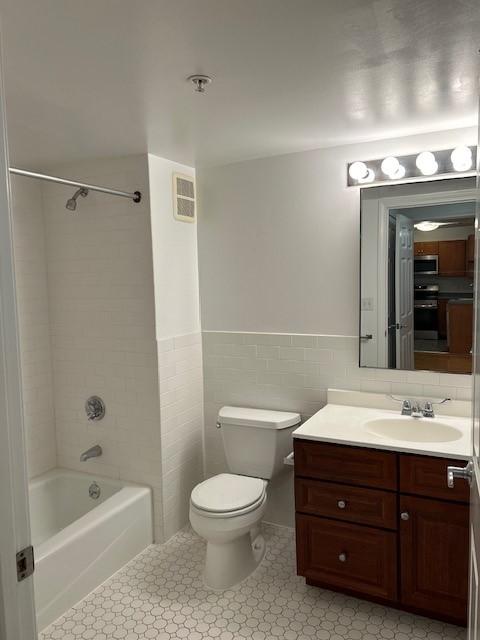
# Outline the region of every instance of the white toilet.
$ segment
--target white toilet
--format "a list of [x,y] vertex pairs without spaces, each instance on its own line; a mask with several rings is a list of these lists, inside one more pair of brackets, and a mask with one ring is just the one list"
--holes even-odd
[[265,553],[265,542],[259,532],[259,524],[266,510],[268,481],[284,469],[283,460],[292,450],[292,432],[300,422],[300,415],[296,413],[226,406],[219,411],[217,426],[221,429],[224,448],[230,473],[219,474],[197,485],[191,493],[190,510],[190,521],[194,530],[207,541],[207,547],[204,577],[206,585],[217,590],[226,589],[244,580],[258,565]]

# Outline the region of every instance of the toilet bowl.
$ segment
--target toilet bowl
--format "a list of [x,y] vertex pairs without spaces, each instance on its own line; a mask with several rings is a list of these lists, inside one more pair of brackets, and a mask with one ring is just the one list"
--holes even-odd
[[285,469],[283,460],[292,450],[292,431],[300,424],[300,415],[297,413],[227,406],[219,410],[217,426],[220,428],[229,471],[210,478],[196,486],[191,493],[190,508],[190,520],[192,527],[207,543],[204,577],[206,586],[218,590],[227,589],[244,580],[260,563],[265,553],[265,542],[260,533],[260,522],[266,510],[267,502],[267,481],[281,474]]
[[244,580],[262,560],[265,552],[265,543],[259,529],[259,524],[266,510],[267,498],[266,490],[267,482],[262,479],[230,474],[219,474],[196,486],[192,492],[190,504],[190,520],[192,527],[207,543],[204,577],[205,585],[216,590],[224,590]]

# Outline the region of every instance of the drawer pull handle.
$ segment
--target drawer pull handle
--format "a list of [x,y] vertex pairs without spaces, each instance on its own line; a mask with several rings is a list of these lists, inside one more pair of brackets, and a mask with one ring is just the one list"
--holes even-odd
[[343,552],[339,554],[338,558],[340,562],[346,562],[347,558],[347,554],[344,552]]
[[408,521],[410,517],[409,513],[407,512],[402,512],[401,515],[401,519],[405,521]]
[[338,508],[341,509],[345,509],[346,507],[346,501],[343,500],[339,500],[337,503]]

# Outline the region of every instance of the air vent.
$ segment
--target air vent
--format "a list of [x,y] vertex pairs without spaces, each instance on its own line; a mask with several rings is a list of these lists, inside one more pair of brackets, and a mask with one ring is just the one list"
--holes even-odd
[[187,222],[195,222],[195,186],[193,177],[176,173],[174,173],[173,178],[174,217],[179,220]]

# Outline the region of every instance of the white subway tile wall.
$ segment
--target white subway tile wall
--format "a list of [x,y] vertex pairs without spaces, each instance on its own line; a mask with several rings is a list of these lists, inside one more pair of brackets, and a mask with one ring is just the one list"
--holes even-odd
[[203,444],[204,432],[202,352],[201,333],[195,333],[161,340],[158,344],[162,452],[164,515],[164,535],[166,540],[188,523],[190,495],[192,488],[204,479],[204,448]]
[[[77,179],[127,190],[141,190],[143,195],[142,203],[90,191],[86,198],[78,198],[76,212],[67,211],[64,204],[74,189],[45,183],[43,189],[47,247],[48,281],[55,398],[57,457],[58,466],[150,485],[153,489],[155,540],[163,541],[162,474],[158,365],[155,332],[152,255],[147,160],[146,155],[123,158],[84,162],[56,168],[56,173]],[[94,394],[102,397],[106,405],[106,417],[100,422],[88,422],[84,408],[85,399]],[[103,447],[103,456],[80,463],[80,452],[98,443]]]
[[[396,394],[401,396],[416,395],[467,400],[471,399],[471,376],[418,371],[419,372],[358,368],[358,338],[346,336],[219,332],[205,331],[203,335],[204,361],[206,470],[208,476],[225,471],[226,467],[220,432],[216,427],[217,413],[221,406],[228,404],[283,410],[298,411],[304,420],[325,405],[327,388],[336,388]],[[273,521],[284,522],[274,516]]]
[[12,176],[12,204],[14,255],[16,279],[23,400],[29,478],[41,474],[56,466],[55,417],[54,413],[52,369],[47,286],[47,275],[44,226],[42,204],[42,193],[40,183]]
[[[140,189],[144,195],[140,204],[91,191],[86,198],[79,198],[75,213],[64,207],[74,188],[14,178],[14,229],[25,418],[30,478],[58,466],[146,484],[153,488],[155,541],[162,542],[187,524],[191,488],[204,478],[204,434],[202,340],[199,332],[156,341],[151,224],[147,155],[85,162],[55,168],[56,173],[89,182],[130,190]],[[89,395],[99,395],[106,403],[106,416],[101,422],[88,422],[83,405]],[[80,453],[98,442],[104,450],[101,457],[80,463]]]

